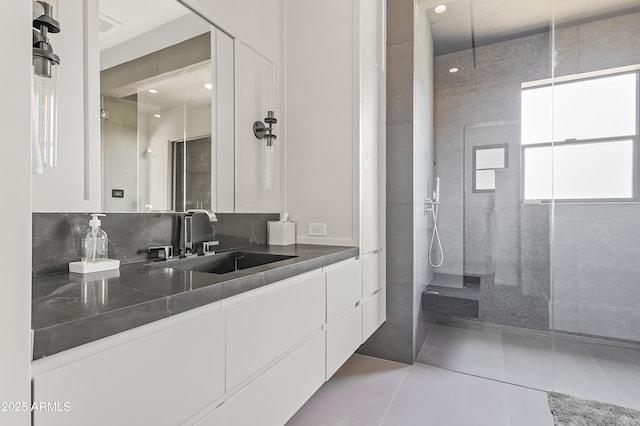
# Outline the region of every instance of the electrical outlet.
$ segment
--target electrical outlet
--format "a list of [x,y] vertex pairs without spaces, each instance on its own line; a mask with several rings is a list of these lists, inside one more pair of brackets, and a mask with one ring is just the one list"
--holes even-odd
[[308,235],[311,236],[326,236],[326,224],[324,223],[309,223],[308,226]]

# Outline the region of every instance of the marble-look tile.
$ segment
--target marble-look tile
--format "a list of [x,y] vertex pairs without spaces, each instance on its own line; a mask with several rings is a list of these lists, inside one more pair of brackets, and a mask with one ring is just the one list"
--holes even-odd
[[287,426],[302,425],[325,425],[329,426],[338,425],[353,426],[360,425],[364,426],[380,424],[401,382],[409,369],[407,365],[371,357],[356,354],[351,357],[314,395],[288,422]]
[[451,324],[437,323],[433,328],[417,358],[417,362],[464,373],[500,380],[505,380],[505,365],[501,342],[501,334],[500,330],[479,325],[475,326],[459,326]]
[[[182,243],[181,239],[184,215],[180,213],[110,213],[102,219],[102,227],[109,236],[108,257],[119,260],[123,264],[145,261],[149,259],[148,246],[173,245],[176,255]],[[80,260],[82,254],[81,240],[88,228],[89,214],[77,213],[34,213],[32,229],[32,267],[34,275],[67,271],[68,262]],[[220,240],[219,250],[226,250],[250,246],[266,244],[266,221],[279,219],[277,214],[217,214],[218,220],[212,227],[205,214],[195,214],[193,221],[194,244],[197,250],[203,241]]]

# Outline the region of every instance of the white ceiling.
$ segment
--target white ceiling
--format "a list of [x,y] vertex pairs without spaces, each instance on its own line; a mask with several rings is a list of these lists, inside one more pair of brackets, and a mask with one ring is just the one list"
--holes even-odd
[[[420,7],[426,10],[431,24],[436,55],[473,48],[472,35],[475,36],[475,46],[485,45],[548,30],[554,17],[556,26],[598,19],[640,9],[640,0],[419,0]],[[434,7],[444,3],[448,8],[445,13],[435,14]]]
[[[142,112],[154,113],[159,113],[164,110],[183,105],[186,101],[191,106],[200,106],[211,102],[211,90],[205,88],[203,84],[212,82],[212,74],[210,60],[208,62],[173,73],[158,77],[148,81],[142,82],[137,85],[137,100],[139,107]],[[149,93],[150,88],[157,91],[157,93]]]
[[107,31],[100,33],[100,50],[103,50],[140,35],[153,29],[176,19],[191,12],[175,0],[99,0],[99,9],[101,17],[116,25]]

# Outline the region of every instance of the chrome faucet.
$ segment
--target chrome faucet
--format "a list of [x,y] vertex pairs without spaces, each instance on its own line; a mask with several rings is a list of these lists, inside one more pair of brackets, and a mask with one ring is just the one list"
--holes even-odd
[[[192,218],[195,213],[203,213],[208,215],[210,223],[213,223],[217,221],[217,218],[214,212],[208,210],[198,209],[190,209],[185,212],[184,227],[184,255],[193,255],[193,243],[192,222]],[[212,246],[218,245],[217,241],[205,242],[205,253],[214,253],[211,249]]]

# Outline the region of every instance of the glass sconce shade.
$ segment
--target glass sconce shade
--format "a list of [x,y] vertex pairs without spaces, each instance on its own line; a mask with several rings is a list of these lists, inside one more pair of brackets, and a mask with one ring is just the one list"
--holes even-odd
[[32,120],[33,126],[33,149],[38,151],[34,153],[33,160],[33,169],[34,173],[43,173],[43,167],[57,167],[57,78],[56,80],[57,69],[56,65],[50,68],[50,77],[42,76],[34,73],[33,78],[33,98],[32,102],[33,114]]
[[264,191],[273,191],[273,172],[274,150],[273,142],[269,141],[264,144]]
[[33,88],[32,111],[32,173],[43,173],[43,167],[57,167],[57,66],[60,62],[60,58],[55,53],[47,35],[60,32],[60,25],[56,19],[57,5],[55,0],[38,0],[33,2],[33,28],[32,32],[33,48]]

